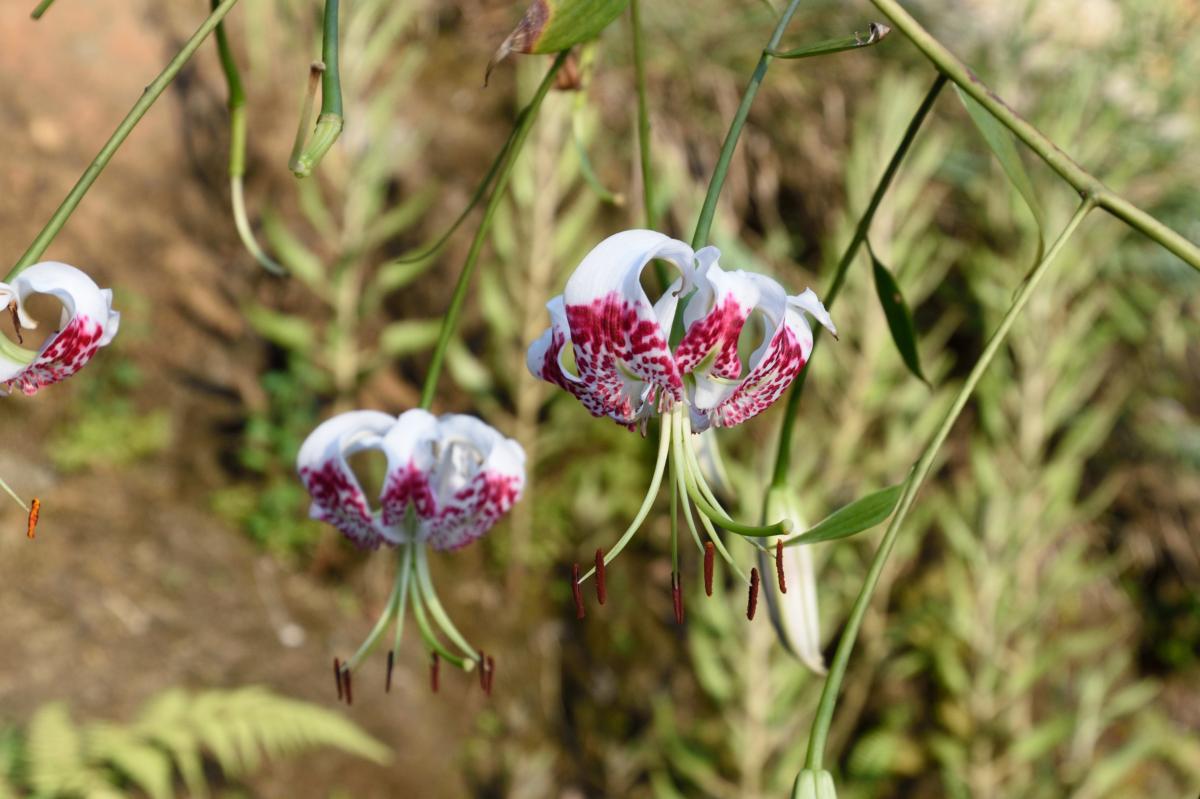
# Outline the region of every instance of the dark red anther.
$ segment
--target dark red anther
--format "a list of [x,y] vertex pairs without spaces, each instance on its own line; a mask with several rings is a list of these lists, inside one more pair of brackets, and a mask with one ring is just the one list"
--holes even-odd
[[578,563],[574,563],[572,567],[572,592],[576,610],[576,617],[580,620],[584,619],[586,615],[580,582],[580,567]]
[[758,597],[760,582],[760,577],[757,568],[752,568],[750,577],[750,581],[747,610],[747,617],[750,621],[754,619],[757,607]]
[[437,652],[433,652],[431,658],[430,673],[431,689],[433,693],[437,693],[439,689],[440,663],[440,657]]
[[342,676],[341,665],[339,660],[336,656],[333,661],[335,680],[337,687],[337,696],[339,701],[343,701],[344,697],[342,682]]
[[494,658],[490,655],[486,657],[486,681],[485,694],[490,697],[492,695],[495,667]]
[[347,705],[349,706],[353,704],[352,684],[352,672],[347,667],[343,672],[345,699]]
[[704,586],[706,595],[711,597],[713,589],[714,561],[715,561],[715,545],[710,541],[705,543],[704,564]]
[[389,650],[387,654],[386,680],[385,683],[385,693],[390,693],[394,663],[394,651]]
[[683,597],[681,587],[681,576],[677,573],[672,573],[672,593],[675,619],[676,623],[682,625],[684,622],[684,612]]
[[597,601],[602,607],[605,603],[607,598],[605,567],[603,550],[598,548],[595,554],[595,572]]
[[16,300],[11,300],[8,306],[16,336],[19,344],[23,345],[22,327],[20,322],[18,306]]
[[775,562],[778,585],[781,593],[787,593],[787,586],[783,562],[783,540],[777,540],[775,551]]
[[31,504],[28,516],[27,535],[29,539],[35,538],[37,525],[39,519],[41,503],[39,499],[35,497],[31,500]]

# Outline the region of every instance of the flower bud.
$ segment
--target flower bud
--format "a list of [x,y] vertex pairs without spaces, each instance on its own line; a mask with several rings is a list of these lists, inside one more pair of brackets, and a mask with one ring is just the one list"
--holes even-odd
[[828,771],[805,769],[798,776],[795,782],[792,794],[792,799],[837,799],[836,791],[832,777]]

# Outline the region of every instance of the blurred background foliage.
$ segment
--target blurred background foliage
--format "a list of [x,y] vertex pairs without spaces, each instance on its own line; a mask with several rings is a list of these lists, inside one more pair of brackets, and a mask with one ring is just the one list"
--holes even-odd
[[[829,743],[842,797],[1189,797],[1200,787],[1200,307],[1194,274],[1167,254],[1096,214],[1054,268],[971,403],[900,539],[853,658]],[[456,751],[380,775],[370,795],[414,795],[431,775],[477,797],[784,797],[798,768],[820,682],[780,648],[765,617],[747,624],[740,589],[703,599],[696,559],[689,553],[686,627],[672,624],[665,502],[610,575],[610,604],[575,622],[565,574],[622,531],[649,479],[651,446],[527,375],[523,349],[548,323],[544,305],[597,240],[641,221],[629,21],[624,17],[581,54],[583,87],[548,97],[497,216],[436,409],[476,412],[526,446],[531,470],[526,499],[482,545],[434,564],[458,581],[448,601],[498,656],[501,675],[491,704],[434,701],[375,733],[401,752],[415,727],[454,726]],[[278,0],[243,4],[229,26],[250,90],[249,204],[264,245],[294,276],[283,281],[264,275],[236,245],[231,221],[204,246],[249,327],[231,363],[219,423],[201,431],[131,399],[153,368],[125,352],[125,338],[154,336],[136,321],[143,299],[118,290],[128,328],[70,394],[72,421],[47,442],[44,456],[61,472],[168,467],[182,438],[214,460],[192,500],[216,511],[216,535],[248,534],[281,570],[314,580],[355,635],[391,582],[386,556],[361,557],[306,517],[307,497],[292,476],[298,444],[320,418],[357,406],[399,412],[416,404],[427,358],[477,215],[437,255],[411,264],[399,259],[439,235],[461,210],[549,61],[514,57],[480,90],[484,63],[519,11],[500,0],[347,0],[342,25],[347,132],[313,180],[294,182],[285,162],[307,61],[317,53],[318,4]],[[1034,259],[1039,229],[953,94],[945,91],[875,220],[870,242],[895,275],[915,316],[929,389],[909,375],[893,345],[862,255],[833,314],[842,338],[820,346],[803,402],[789,491],[809,523],[866,492],[901,481]],[[1200,69],[1200,4],[1193,0],[926,1],[910,8],[1013,105],[1092,171],[1195,240],[1200,239],[1200,96],[1191,77]],[[856,219],[934,73],[898,35],[867,51],[773,66],[741,140],[713,229],[727,265],[771,272],[790,288],[823,291]],[[658,209],[665,231],[688,239],[727,124],[775,15],[767,2],[644,4]],[[218,203],[224,150],[221,79],[209,52],[180,96],[192,176]],[[720,436],[732,487],[728,501],[747,518],[757,514],[779,422],[779,408]],[[817,547],[822,626],[828,648],[859,587],[876,535]],[[869,4],[805,2],[784,43],[793,46],[866,28]],[[1052,231],[1066,219],[1076,199],[1039,161],[1025,159]],[[336,792],[338,776],[302,783],[315,796]],[[411,652],[406,666],[422,684],[421,653]],[[275,658],[276,641],[261,640],[255,658]],[[178,10],[155,23],[175,31]]]

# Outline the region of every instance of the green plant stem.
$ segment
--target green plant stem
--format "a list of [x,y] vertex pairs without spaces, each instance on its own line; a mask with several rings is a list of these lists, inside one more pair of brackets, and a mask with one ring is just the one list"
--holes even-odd
[[453,293],[450,305],[444,318],[423,387],[420,407],[427,410],[431,408],[445,357],[463,308],[470,282],[496,211],[503,196],[513,168],[544,99],[554,83],[555,77],[568,56],[569,50],[558,55],[542,80],[534,96],[520,113],[509,151],[496,176],[495,183]]
[[1019,115],[917,21],[895,0],[871,0],[876,8],[890,19],[939,70],[987,109],[992,115],[1030,148],[1050,167],[1083,196],[1091,198],[1096,204],[1173,253],[1195,269],[1200,270],[1200,247],[1193,243],[1108,188],[1097,178],[1085,170],[1052,141]]
[[42,0],[36,7],[31,14],[32,19],[36,20],[40,20],[41,18],[56,0]]
[[91,187],[136,126],[205,40],[239,0],[222,0],[159,75],[146,89],[87,168],[48,222],[4,279],[9,283],[19,273],[39,260]]
[[932,469],[938,452],[983,375],[999,351],[1013,325],[1047,271],[1086,216],[1097,205],[1094,198],[1086,197],[1044,257],[1017,291],[1014,299],[924,450],[905,485],[896,510],[877,549],[841,636],[825,682],[809,739],[805,769],[822,769],[823,753],[841,684],[856,638],[873,594],[900,530],[920,488]]
[[762,53],[732,121],[713,172],[692,239],[691,246],[698,250],[707,243],[718,200],[739,138],[758,90],[773,58],[771,52],[778,48],[787,27],[799,6],[801,0],[791,0],[781,15],[769,41]]
[[309,177],[340,136],[344,123],[339,61],[339,0],[326,0],[323,21],[322,54],[324,69],[321,75],[322,103],[315,130],[305,149],[294,162],[293,173],[298,177]]
[[890,31],[889,27],[871,22],[868,33],[864,36],[856,32],[849,36],[832,39],[790,50],[772,50],[768,53],[775,58],[793,60],[832,54],[872,46],[883,40]]
[[[939,73],[914,114],[897,148],[894,152],[876,186],[867,207],[858,221],[853,235],[836,268],[832,282],[824,297],[826,309],[831,309],[840,291],[849,268],[866,238],[874,217],[898,170],[947,80],[943,74]],[[805,368],[790,388],[781,427],[771,485],[771,489],[785,486],[790,465],[790,453],[800,401],[809,369]],[[819,343],[822,330],[819,326],[814,332],[813,349]]]
[[[286,270],[266,253],[255,237],[245,207],[244,191],[245,155],[247,136],[246,97],[239,70],[222,21],[216,28],[215,35],[219,59],[229,92],[227,105],[230,117],[229,171],[231,204],[237,233],[244,247],[264,269],[276,275],[286,275]],[[216,8],[220,0],[212,0],[212,9]]]
[[[654,201],[654,180],[651,156],[651,126],[647,98],[644,41],[639,0],[630,0],[633,57],[637,98],[638,142],[640,160],[645,228],[652,230],[658,229]],[[670,277],[666,267],[657,259],[654,263],[655,273],[661,288],[665,291],[670,284]]]

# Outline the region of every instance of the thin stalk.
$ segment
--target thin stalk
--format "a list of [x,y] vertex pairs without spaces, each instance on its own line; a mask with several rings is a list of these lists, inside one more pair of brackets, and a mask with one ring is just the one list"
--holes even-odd
[[10,496],[26,513],[30,513],[30,508],[12,488],[0,477],[0,490],[2,490]]
[[770,52],[778,48],[787,27],[799,6],[801,0],[791,0],[781,15],[770,39],[764,49],[732,121],[713,172],[699,218],[691,242],[692,249],[699,249],[707,243],[718,200],[739,138],[756,95],[773,57]]
[[890,32],[890,27],[876,23],[870,23],[866,35],[856,32],[849,36],[832,39],[790,50],[772,50],[769,54],[776,58],[792,60],[832,54],[872,46],[883,40]]
[[690,473],[685,476],[685,484],[687,492],[696,506],[703,516],[707,516],[714,524],[743,537],[758,538],[766,538],[775,536],[786,535],[791,531],[791,524],[789,520],[782,520],[776,523],[761,526],[745,524],[732,519],[712,505],[702,494],[697,487],[695,475]]
[[399,599],[405,587],[405,579],[406,573],[403,569],[398,572],[384,610],[380,615],[371,631],[350,660],[344,666],[349,671],[353,671],[366,656],[370,653],[384,633],[395,614],[399,604]]
[[[645,228],[652,230],[657,230],[654,194],[654,178],[651,156],[651,124],[647,99],[644,40],[639,0],[630,0],[633,57],[637,100],[638,142],[640,161]],[[656,260],[654,264],[655,273],[661,288],[665,291],[670,285],[669,274],[664,264]]]
[[[853,235],[837,266],[829,289],[824,296],[824,303],[827,309],[831,309],[840,291],[849,268],[866,238],[874,217],[898,170],[915,139],[919,130],[947,80],[946,76],[939,73],[911,119],[899,144],[888,163],[875,188],[867,207],[858,221]],[[800,401],[809,369],[805,367],[789,391],[776,452],[771,488],[785,486],[790,465],[790,453]],[[813,352],[820,340],[822,328],[818,327],[814,332]]]
[[396,625],[392,649],[393,653],[398,652],[402,638],[404,628],[406,609],[410,590],[412,569],[412,549],[419,544],[414,543],[405,546],[400,568],[402,579],[402,585],[395,616],[396,616]]
[[471,671],[474,667],[475,661],[471,659],[465,659],[455,654],[449,650],[440,642],[430,626],[424,608],[419,586],[414,582],[410,590],[414,615],[422,639],[428,648],[436,653],[443,659],[455,666],[465,671]]
[[[650,485],[639,509],[631,523],[616,544],[605,554],[603,562],[607,565],[618,556],[640,527],[648,514],[661,485],[669,452],[672,433],[672,425],[669,418],[663,418],[661,423],[659,448]],[[581,584],[596,572],[594,567],[579,579]]]
[[146,89],[84,172],[50,219],[5,278],[5,282],[11,282],[19,273],[39,260],[91,187],[133,130],[205,40],[236,4],[239,0],[222,0],[164,69]]
[[840,687],[852,650],[872,596],[897,537],[919,490],[932,469],[938,452],[970,398],[983,374],[999,351],[1013,325],[1047,271],[1086,216],[1095,206],[1095,199],[1088,197],[1083,201],[1041,261],[1018,290],[1013,301],[923,452],[905,486],[896,510],[873,558],[861,589],[849,615],[826,678],[810,736],[806,758],[805,769],[821,769],[824,750]]
[[704,545],[699,535],[683,483],[681,472],[687,468],[687,462],[683,453],[681,444],[678,435],[672,435],[671,473],[673,504],[678,503],[682,505],[685,522],[699,551],[703,554],[704,550]]
[[1195,269],[1200,270],[1200,248],[1105,186],[1099,179],[1086,171],[1052,141],[1019,115],[904,9],[897,0],[872,0],[873,4],[944,74],[987,109],[996,119],[1020,139],[1052,169],[1083,196],[1091,198],[1094,203],[1173,253]]
[[[286,275],[286,270],[266,253],[255,237],[246,212],[244,194],[245,153],[247,136],[246,97],[239,70],[222,21],[216,28],[215,35],[219,59],[228,89],[228,109],[230,117],[230,137],[229,170],[231,202],[236,230],[244,247],[265,270],[277,275]],[[211,0],[213,10],[219,5],[219,0]]]
[[35,20],[40,20],[41,18],[56,0],[42,0],[31,13],[31,18]]
[[294,162],[292,170],[297,177],[308,177],[340,136],[344,123],[339,61],[339,0],[326,0],[323,21],[322,54],[324,69],[321,75],[322,103],[313,135],[305,149]]
[[420,594],[434,619],[452,642],[461,649],[468,658],[478,660],[482,655],[466,639],[453,623],[440,602],[433,585],[429,571],[425,546],[421,546],[416,550],[415,561],[416,572]]
[[[692,511],[686,490],[685,475],[690,469],[699,473],[699,467],[694,452],[686,439],[685,421],[681,413],[675,420],[681,432],[673,437],[673,457],[679,469],[680,479],[677,491],[684,510],[685,519],[696,538],[696,542],[702,553],[704,548],[696,530]],[[708,517],[701,514],[700,520],[710,541],[726,563],[744,582],[748,582],[748,577],[735,562]],[[718,509],[721,509],[705,482],[701,481],[702,490]]]
[[457,282],[434,349],[423,387],[420,407],[427,410],[431,407],[445,357],[464,305],[468,288],[492,221],[504,193],[514,165],[545,97],[554,83],[555,77],[569,55],[569,51],[561,52],[548,70],[531,101],[520,113],[510,149],[496,177],[496,181]]

